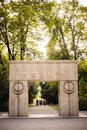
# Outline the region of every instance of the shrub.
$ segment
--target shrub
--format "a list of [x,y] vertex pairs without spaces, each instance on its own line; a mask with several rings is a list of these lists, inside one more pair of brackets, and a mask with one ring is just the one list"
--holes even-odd
[[79,100],[79,110],[87,110],[87,97],[80,97]]

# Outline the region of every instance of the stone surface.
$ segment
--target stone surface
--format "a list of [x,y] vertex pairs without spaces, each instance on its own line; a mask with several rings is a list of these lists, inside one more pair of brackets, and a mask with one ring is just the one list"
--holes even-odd
[[[68,83],[73,83],[73,86],[72,91],[69,90],[70,88],[65,89],[68,91],[66,91],[64,90],[64,86],[66,82],[67,81],[60,81],[60,85],[59,96],[59,107],[60,111],[59,112],[60,116],[77,116],[78,114],[78,94],[77,81],[71,81]],[[69,85],[68,87],[70,87]]]
[[60,107],[59,114],[62,116],[73,116],[78,115],[78,91],[77,87],[78,73],[77,61],[70,61],[65,60],[57,61],[53,60],[55,61],[10,61],[10,67],[9,78],[10,82],[9,101],[9,115],[12,116],[27,116],[28,114],[28,87],[27,83],[32,81],[33,82],[37,81],[42,82],[55,82],[53,81],[59,82],[60,86],[59,93],[59,103]]
[[64,60],[66,61],[11,61],[10,64],[10,72],[9,79],[12,80],[21,80],[36,81],[40,81],[38,82],[45,81],[50,82],[54,81],[67,80],[78,80],[77,64],[77,62],[75,61],[70,61]]
[[37,119],[33,118],[35,119],[0,119],[0,130],[87,130],[87,118],[79,118],[81,119],[77,118],[50,118],[52,119],[48,118],[46,118],[40,119],[42,118]]
[[14,86],[16,82],[18,85],[18,81],[10,81],[10,87],[9,102],[9,116],[13,117],[22,116],[27,116],[28,114],[28,86],[26,81],[20,81],[23,85],[24,87],[22,92],[21,94],[19,90],[19,93],[15,93],[14,90]]

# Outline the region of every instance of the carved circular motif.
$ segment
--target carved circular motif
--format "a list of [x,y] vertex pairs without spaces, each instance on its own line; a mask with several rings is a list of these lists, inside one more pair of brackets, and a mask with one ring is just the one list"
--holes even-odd
[[24,91],[24,85],[20,82],[16,82],[13,87],[13,90],[12,90],[15,94],[19,95],[23,93]]
[[64,92],[68,94],[70,94],[74,92],[75,90],[74,84],[70,81],[66,81],[68,82],[65,82],[64,86],[63,89],[64,87]]

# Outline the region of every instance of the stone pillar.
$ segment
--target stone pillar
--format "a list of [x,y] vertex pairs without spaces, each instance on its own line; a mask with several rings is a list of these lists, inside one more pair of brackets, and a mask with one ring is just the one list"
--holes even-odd
[[28,116],[28,88],[27,81],[10,81],[9,97],[9,116],[12,117],[23,117]]
[[78,88],[77,81],[60,81],[59,86],[59,115],[62,116],[78,116]]

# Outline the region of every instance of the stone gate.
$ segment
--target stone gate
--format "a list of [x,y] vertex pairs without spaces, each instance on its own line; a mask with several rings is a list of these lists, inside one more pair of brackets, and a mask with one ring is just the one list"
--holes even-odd
[[59,99],[59,115],[62,116],[77,116],[78,114],[78,72],[77,61],[63,60],[58,61],[52,60],[54,61],[10,61],[10,66],[9,78],[10,82],[9,95],[9,116],[13,117],[22,116],[28,116],[28,82],[36,82],[34,81],[43,82],[59,82],[59,95],[58,93]]

